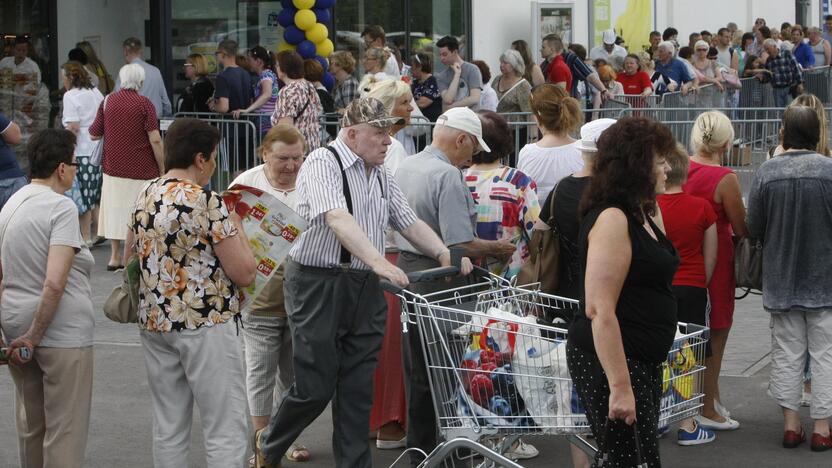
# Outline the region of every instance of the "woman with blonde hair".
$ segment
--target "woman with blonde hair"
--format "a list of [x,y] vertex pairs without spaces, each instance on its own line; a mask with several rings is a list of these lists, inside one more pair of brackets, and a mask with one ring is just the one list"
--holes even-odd
[[[399,317],[401,310],[398,297],[385,292],[388,308],[385,334],[374,377],[374,400],[370,415],[370,430],[377,431],[376,440],[376,447],[383,450],[403,448],[407,437],[405,432],[407,411],[403,371],[401,365],[401,329]],[[395,138],[396,134],[410,123],[413,97],[410,86],[401,80],[388,79],[376,82],[370,79],[369,90],[363,96],[374,98],[382,102],[388,114],[402,119],[398,124],[390,127],[391,143],[387,149],[387,155],[384,164],[391,174],[395,174],[399,164],[408,156],[403,144]],[[392,240],[388,235],[385,257],[394,265],[398,258],[398,252]]]
[[536,182],[538,199],[545,200],[559,180],[583,168],[583,159],[574,139],[570,135],[578,129],[584,120],[579,103],[562,88],[551,84],[546,84],[537,87],[531,92],[530,101],[532,115],[543,136],[539,141],[525,145],[519,152],[517,169],[529,176]]
[[725,114],[717,111],[709,111],[700,115],[694,122],[691,139],[694,154],[691,158],[687,181],[683,186],[683,192],[708,200],[717,215],[717,235],[718,239],[717,260],[707,289],[711,308],[710,317],[712,356],[706,359],[704,403],[701,415],[697,417],[697,422],[703,427],[714,430],[733,430],[739,428],[740,423],[730,418],[730,413],[721,403],[718,381],[723,357],[733,318],[735,297],[734,254],[733,236],[746,237],[748,233],[745,220],[745,212],[739,180],[733,170],[721,166],[723,157],[730,148],[734,139],[734,130],[731,122]]
[[817,113],[820,124],[820,138],[816,149],[817,153],[826,156],[832,156],[829,145],[829,122],[823,102],[819,98],[813,94],[802,94],[793,100],[790,106],[805,106],[813,109]]
[[363,60],[365,74],[360,84],[360,92],[366,92],[369,83],[368,79],[373,78],[377,81],[388,79],[395,79],[396,77],[389,75],[384,72],[384,67],[391,53],[384,48],[376,47],[366,49]]
[[179,110],[183,112],[210,112],[208,104],[214,93],[214,87],[210,80],[207,76],[209,71],[207,61],[203,55],[199,54],[190,54],[187,58],[183,66],[185,77],[191,81],[186,87],[181,99]]
[[98,57],[90,42],[86,41],[77,42],[75,47],[80,49],[86,54],[88,63],[95,71],[95,73],[98,78],[98,88],[102,95],[106,95],[110,93],[114,90],[115,84],[113,78],[108,72],[105,66]]

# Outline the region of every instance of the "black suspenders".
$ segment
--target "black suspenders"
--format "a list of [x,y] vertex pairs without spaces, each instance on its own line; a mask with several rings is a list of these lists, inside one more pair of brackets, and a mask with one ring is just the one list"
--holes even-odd
[[[335,149],[330,146],[324,147],[332,154],[340,169],[342,178],[343,192],[346,201],[348,213],[354,216],[353,206],[351,194],[345,170],[341,161],[340,157]],[[340,264],[348,266],[351,262],[351,253],[341,244],[340,255]],[[384,196],[384,191],[382,183],[381,176],[377,174],[382,197]]]

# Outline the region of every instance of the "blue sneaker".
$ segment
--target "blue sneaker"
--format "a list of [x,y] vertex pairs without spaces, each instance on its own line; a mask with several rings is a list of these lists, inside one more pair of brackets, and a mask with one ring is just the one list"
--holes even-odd
[[693,431],[689,432],[681,428],[677,431],[677,444],[683,446],[688,446],[706,444],[714,441],[716,437],[715,432],[696,424],[696,426]]
[[665,436],[670,431],[670,427],[668,425],[658,428],[657,437],[657,438],[661,438]]

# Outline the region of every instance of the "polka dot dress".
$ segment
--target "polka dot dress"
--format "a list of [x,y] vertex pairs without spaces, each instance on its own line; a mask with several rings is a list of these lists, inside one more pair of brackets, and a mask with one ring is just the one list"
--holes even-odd
[[[578,394],[584,406],[593,433],[600,446],[599,452],[608,454],[604,467],[629,468],[636,466],[636,448],[633,429],[622,421],[611,421],[608,428],[606,424],[609,407],[610,390],[607,378],[597,357],[570,343],[567,348],[567,364]],[[661,397],[661,365],[626,358],[636,404],[636,416],[642,456],[642,462],[647,463],[650,468],[657,468],[661,466],[658,448],[657,432]]]
[[100,167],[89,164],[89,156],[77,156],[77,161],[80,165],[77,169],[76,176],[73,182],[72,188],[65,194],[70,197],[76,205],[80,216],[99,204],[101,195],[101,186],[102,180]]

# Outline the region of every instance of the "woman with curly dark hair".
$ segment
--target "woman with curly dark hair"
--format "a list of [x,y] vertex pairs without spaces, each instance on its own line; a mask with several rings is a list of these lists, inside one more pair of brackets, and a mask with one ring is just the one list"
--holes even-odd
[[584,290],[581,297],[585,312],[576,316],[569,328],[567,354],[569,370],[602,453],[608,454],[609,467],[635,466],[636,436],[640,440],[642,458],[651,468],[660,466],[657,439],[662,377],[661,366],[673,342],[676,328],[676,302],[671,285],[679,260],[676,250],[652,218],[658,214],[655,195],[664,192],[668,166],[664,156],[675,150],[675,140],[667,127],[653,120],[641,117],[623,118],[603,133],[597,144],[598,152],[591,181],[582,201],[581,210],[583,217],[579,236]]

